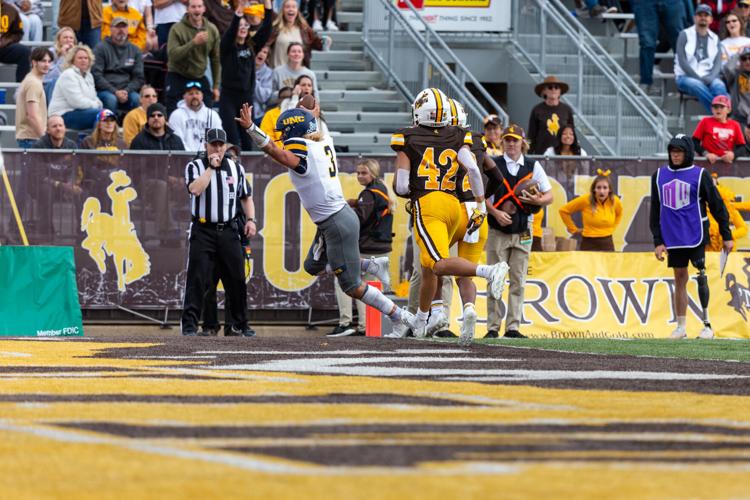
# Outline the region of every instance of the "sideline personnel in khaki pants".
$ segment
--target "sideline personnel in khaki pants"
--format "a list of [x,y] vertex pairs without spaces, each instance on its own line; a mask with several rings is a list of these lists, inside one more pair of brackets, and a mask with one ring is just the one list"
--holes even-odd
[[[550,183],[541,165],[536,161],[526,159],[524,155],[529,149],[524,130],[517,125],[511,124],[503,131],[502,140],[505,153],[502,157],[493,158],[504,178],[502,185],[490,180],[486,190],[488,197],[486,201],[488,209],[489,236],[486,246],[488,266],[503,261],[509,265],[509,273],[510,285],[504,337],[515,338],[526,338],[519,331],[522,315],[525,281],[528,269],[528,262],[531,249],[533,213],[538,213],[541,207],[552,203],[553,199]],[[501,323],[500,303],[488,296],[488,331],[485,338],[497,338]],[[519,194],[515,193],[517,185],[530,179],[533,183],[528,189]]]

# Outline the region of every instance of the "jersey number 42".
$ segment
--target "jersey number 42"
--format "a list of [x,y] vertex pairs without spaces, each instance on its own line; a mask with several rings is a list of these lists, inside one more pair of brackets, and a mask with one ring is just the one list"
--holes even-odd
[[439,154],[436,164],[434,147],[427,147],[424,152],[420,163],[417,172],[418,177],[425,179],[424,186],[425,190],[454,191],[456,186],[455,179],[459,164],[457,160],[457,152],[452,149],[445,149]]

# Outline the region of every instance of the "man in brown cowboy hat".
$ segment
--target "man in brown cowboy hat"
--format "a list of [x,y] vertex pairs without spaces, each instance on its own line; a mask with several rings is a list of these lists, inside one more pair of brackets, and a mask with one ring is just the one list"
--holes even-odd
[[532,109],[529,121],[528,132],[528,137],[531,141],[529,154],[543,154],[547,148],[556,146],[558,139],[558,135],[567,124],[574,128],[573,110],[567,104],[560,102],[560,97],[569,90],[569,85],[559,80],[554,76],[550,75],[545,78],[543,82],[535,85],[535,93],[545,100]]

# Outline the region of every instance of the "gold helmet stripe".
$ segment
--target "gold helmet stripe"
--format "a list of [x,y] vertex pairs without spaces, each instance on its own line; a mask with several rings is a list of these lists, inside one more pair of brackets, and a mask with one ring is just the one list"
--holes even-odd
[[439,123],[443,121],[443,104],[442,99],[440,95],[440,91],[434,88],[430,88],[435,98],[437,107],[436,114],[436,123]]
[[451,121],[451,125],[455,126],[459,125],[458,114],[458,112],[455,99],[449,98],[449,101],[452,117]]

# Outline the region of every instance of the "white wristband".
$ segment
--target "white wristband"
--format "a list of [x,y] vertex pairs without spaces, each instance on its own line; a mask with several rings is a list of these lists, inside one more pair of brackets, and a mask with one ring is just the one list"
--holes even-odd
[[265,147],[269,143],[271,139],[265,132],[260,129],[254,124],[246,129],[246,132],[251,138],[256,145],[261,148]]

